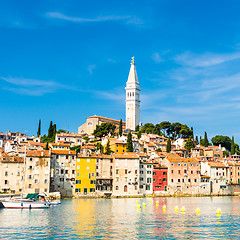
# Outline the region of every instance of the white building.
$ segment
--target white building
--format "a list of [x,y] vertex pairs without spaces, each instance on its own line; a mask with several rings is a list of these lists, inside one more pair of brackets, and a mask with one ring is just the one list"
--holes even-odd
[[223,163],[221,162],[201,162],[201,175],[205,175],[210,177],[210,193],[217,194],[226,194],[230,193],[229,178],[229,167]]
[[140,181],[139,190],[141,194],[144,194],[149,195],[153,193],[153,166],[152,162],[148,161],[141,161],[140,164]]
[[137,75],[134,61],[134,57],[132,57],[131,66],[125,90],[126,90],[126,128],[131,130],[135,130],[135,127],[140,124],[139,123],[139,118],[140,98],[140,88]]

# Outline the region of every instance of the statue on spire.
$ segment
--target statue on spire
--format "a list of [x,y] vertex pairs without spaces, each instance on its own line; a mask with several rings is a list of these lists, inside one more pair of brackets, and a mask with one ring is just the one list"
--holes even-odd
[[134,55],[131,59],[131,64],[135,64],[135,58]]

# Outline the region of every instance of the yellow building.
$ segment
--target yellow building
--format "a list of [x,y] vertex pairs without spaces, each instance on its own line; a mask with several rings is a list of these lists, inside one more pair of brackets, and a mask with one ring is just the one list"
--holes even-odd
[[113,138],[106,138],[106,141],[103,143],[105,143],[104,145],[104,149],[105,151],[107,144],[108,139],[109,141],[111,150],[115,153],[118,154],[122,154],[126,153],[126,149],[127,143],[123,142],[120,140]]
[[90,194],[88,193],[93,194],[95,193],[95,180],[96,164],[96,160],[97,160],[96,156],[87,156],[79,155],[77,156],[76,167],[76,180],[75,191],[75,195]]
[[66,143],[60,141],[57,143],[49,143],[49,148],[51,148],[53,150],[70,150],[70,145]]

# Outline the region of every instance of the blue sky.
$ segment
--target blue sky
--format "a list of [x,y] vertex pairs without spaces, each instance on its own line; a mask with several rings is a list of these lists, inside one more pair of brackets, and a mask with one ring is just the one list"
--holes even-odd
[[165,120],[184,123],[193,126],[196,135],[203,135],[205,130],[210,137],[220,134],[234,136],[239,144],[240,138],[239,120],[240,104],[240,2],[236,0],[220,1],[165,0],[133,1],[76,1],[71,0],[27,1],[9,0],[0,2],[0,88],[1,104],[0,131],[26,131],[29,135],[36,134],[39,119],[42,119],[43,132],[46,132],[51,119],[60,128],[67,129],[72,132],[77,132],[77,127],[83,123],[87,117],[95,114],[118,119],[125,118],[125,85],[130,67],[130,58],[135,55],[136,66],[141,89],[141,121],[157,123]]

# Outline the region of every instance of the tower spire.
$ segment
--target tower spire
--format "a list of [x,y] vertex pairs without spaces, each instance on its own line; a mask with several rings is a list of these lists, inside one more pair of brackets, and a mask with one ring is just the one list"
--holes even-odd
[[140,89],[136,70],[135,65],[135,57],[131,57],[131,65],[128,78],[126,85],[126,128],[131,130],[135,130],[135,127],[140,124],[139,123],[139,118],[140,98]]

